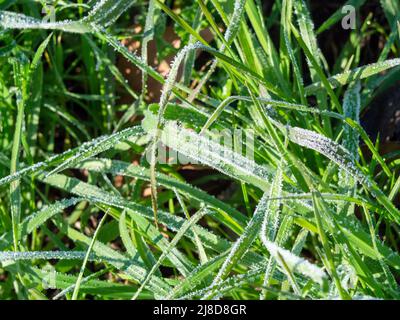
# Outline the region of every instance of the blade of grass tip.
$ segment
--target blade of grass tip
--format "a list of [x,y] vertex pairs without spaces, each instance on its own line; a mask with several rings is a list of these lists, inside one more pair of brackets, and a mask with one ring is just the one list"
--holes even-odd
[[340,114],[342,111],[342,107],[333,89],[331,84],[328,80],[318,62],[298,32],[296,28],[292,25],[292,31],[294,36],[306,55],[319,78],[320,80],[323,84],[328,93],[331,98],[333,104],[334,104]]
[[292,286],[293,290],[296,293],[294,294],[300,295],[301,293],[301,291],[295,277],[292,272],[292,271],[287,264],[282,256],[279,252],[276,253],[277,257],[276,258],[279,263],[282,267],[288,278]]
[[126,129],[110,135],[106,135],[92,140],[83,144],[79,147],[75,149],[77,151],[70,158],[66,159],[54,169],[49,172],[47,176],[57,173],[75,164],[88,158],[93,157],[98,154],[108,150],[114,147],[116,143],[122,141],[131,137],[141,135],[141,130],[136,127],[131,127]]
[[[301,35],[303,40],[307,47],[310,51],[318,64],[325,62],[323,54],[318,46],[317,39],[314,27],[314,24],[312,20],[310,12],[305,1],[303,0],[295,0],[294,3],[294,8],[297,16],[297,20]],[[316,74],[315,70],[311,70],[311,74],[314,80]]]
[[[344,117],[352,119],[354,122],[359,123],[360,111],[361,107],[360,94],[361,87],[360,82],[356,82],[356,83],[349,87],[345,94],[343,103],[343,107]],[[354,158],[357,162],[359,158],[358,154],[359,142],[360,137],[358,132],[346,124],[344,128],[343,141],[343,146],[352,154]],[[350,195],[353,195],[355,192],[356,184],[356,180],[344,170],[341,170],[339,177],[339,185],[344,191]],[[338,213],[344,207],[340,204],[338,207]]]
[[[26,138],[28,147],[24,147],[24,149],[29,150],[29,154],[31,157],[27,155],[30,163],[32,163],[37,151],[38,151],[37,144],[41,110],[43,103],[43,93],[44,89],[43,86],[44,74],[43,67],[41,64],[41,59],[45,51],[52,36],[52,32],[40,45],[36,51],[34,56],[30,65],[29,78],[30,91],[31,93],[29,107],[28,106],[29,111],[27,115],[26,126]],[[32,189],[34,188],[32,181]]]
[[[149,0],[148,8],[146,18],[143,36],[141,53],[142,61],[146,64],[148,64],[148,43],[153,39],[154,35],[154,20],[155,4],[155,0]],[[141,99],[145,99],[146,94],[147,90],[147,84],[148,74],[144,71],[142,71],[142,90]]]
[[368,210],[365,205],[362,205],[364,213],[369,229],[373,246],[373,247],[376,252],[380,266],[381,266],[384,273],[389,284],[391,290],[395,292],[398,287],[398,286],[394,277],[389,268],[384,261],[383,257],[380,253],[376,242],[376,238],[375,229],[373,225],[372,218]]
[[202,218],[206,215],[210,213],[207,208],[202,208],[188,220],[185,221],[170,243],[168,247],[161,255],[156,263],[149,272],[139,288],[138,289],[132,299],[132,300],[136,300],[139,295],[145,287],[153,275],[159,267],[163,261],[169,254],[172,249],[176,246],[178,242],[184,235],[188,230],[190,228],[198,222]]
[[[314,25],[311,18],[311,14],[304,0],[297,0],[294,4],[295,11],[297,16],[297,20],[301,37],[299,39],[304,42],[304,47],[299,41],[296,36],[295,32],[293,32],[296,39],[302,48],[305,54],[308,67],[311,76],[311,80],[315,83],[319,79],[323,81],[325,76],[323,68],[320,66],[324,64],[324,69],[328,71],[329,68],[323,55],[318,46],[317,39],[314,29]],[[328,104],[326,92],[318,92],[316,96],[320,109],[328,109]],[[324,130],[331,136],[333,135],[331,125],[330,119],[326,117],[322,118]],[[340,112],[340,106],[336,98],[328,88],[328,93],[331,97],[331,100]],[[293,25],[290,21],[289,26]]]
[[37,67],[40,62],[41,57],[42,59],[43,54],[47,47],[49,42],[51,39],[53,35],[53,32],[49,34],[49,35],[40,45],[36,51],[31,63],[30,68],[30,72],[33,72]]
[[320,209],[318,204],[318,200],[316,191],[312,191],[314,209],[314,213],[315,219],[317,225],[318,231],[327,260],[329,267],[330,273],[339,292],[340,297],[346,300],[351,298],[342,286],[336,270],[333,258],[331,249],[325,231],[321,218],[319,211]]
[[329,29],[335,24],[343,18],[343,13],[342,11],[343,7],[348,6],[350,5],[356,9],[360,8],[367,1],[365,0],[348,0],[343,6],[339,6],[341,7],[327,19],[323,22],[321,26],[317,29],[316,33],[318,35]]
[[131,257],[134,257],[136,253],[136,249],[134,246],[128,230],[126,224],[126,210],[123,210],[119,220],[119,225],[120,235],[123,243],[128,253]]
[[[29,65],[25,56],[21,55],[18,58],[11,61],[13,66],[14,80],[17,89],[16,93],[17,115],[15,123],[12,149],[10,167],[10,175],[14,174],[18,171],[19,165],[20,150],[22,133],[24,125],[25,104],[27,99],[27,86]],[[21,202],[20,179],[11,182],[10,187],[11,209],[14,250],[18,252],[19,234],[19,228],[21,212]]]
[[[106,268],[102,270],[101,270],[90,275],[82,279],[81,284],[83,284],[88,282],[91,280],[98,278],[103,275],[112,270],[111,268]],[[52,300],[58,300],[65,296],[67,294],[74,290],[76,286],[76,284],[72,284],[72,285],[68,287],[61,291],[52,298]]]
[[[373,76],[389,69],[391,69],[400,65],[400,58],[395,58],[382,61],[363,66],[347,71],[343,73],[337,74],[327,79],[333,89],[338,87],[346,85],[355,80],[361,80]],[[305,90],[306,95],[314,94],[326,86],[323,82],[316,82],[306,87]]]
[[[239,29],[243,14],[246,0],[235,0],[233,12],[230,22],[228,26],[224,35],[224,42],[218,52],[222,53],[226,50],[233,41]],[[218,64],[218,60],[214,59],[210,68],[206,74],[201,80],[200,82],[189,96],[188,101],[191,102],[195,100],[201,89],[205,84],[214,72]]]
[[[260,238],[264,244],[269,241],[274,241],[276,237],[278,231],[279,225],[279,220],[281,200],[276,201],[268,202],[260,233]],[[270,198],[280,198],[282,193],[282,163],[279,163],[277,171],[276,176],[272,184],[270,192]],[[270,260],[267,265],[263,283],[264,286],[268,286],[271,277],[273,272],[274,266],[271,260]],[[262,290],[260,297],[263,301],[265,299],[266,291]]]
[[[185,86],[189,85],[191,79],[191,75],[194,68],[195,58],[196,60],[196,55],[194,51],[191,51],[187,56],[184,63],[183,80],[183,85]],[[196,13],[195,17],[193,21],[192,27],[197,33],[198,31],[199,33],[202,22],[202,11],[200,7],[199,7],[196,12]],[[190,34],[189,43],[191,44],[195,43],[196,39],[191,35]]]
[[[138,136],[143,134],[143,129],[139,126],[135,126],[123,130],[108,136],[103,136],[84,143],[78,147],[50,157],[45,161],[23,168],[14,173],[0,179],[0,186],[15,181],[28,175],[32,175],[36,176],[51,166],[58,165],[57,170],[61,170],[66,168],[86,159],[86,158],[94,156],[101,152],[103,152],[115,146],[115,144],[123,140]],[[50,175],[47,172],[46,175]]]
[[288,30],[283,31],[284,35],[285,45],[289,55],[291,61],[293,66],[293,69],[297,85],[299,92],[300,99],[302,104],[306,104],[307,103],[306,98],[304,86],[303,78],[294,53],[289,39]]
[[81,282],[83,277],[84,271],[92,249],[99,231],[104,223],[108,214],[108,210],[107,210],[100,221],[96,230],[93,236],[88,248],[83,262],[77,279],[71,300],[76,300],[78,296]]
[[[193,231],[195,239],[195,243],[197,247],[200,259],[201,264],[203,264],[207,263],[208,259],[205,250],[199,237],[197,233],[194,229]],[[182,197],[174,187],[173,190],[179,203],[182,208],[187,219],[190,220],[190,215],[189,213]]]
[[[215,286],[219,284],[227,278],[229,274],[232,269],[249,248],[256,238],[260,231],[262,227],[262,222],[268,209],[270,192],[265,192],[263,196],[259,202],[257,206],[253,216],[249,222],[241,236],[235,241],[231,247],[228,255],[220,269],[214,279],[211,286]],[[205,298],[209,299],[215,296],[215,292],[211,291]]]

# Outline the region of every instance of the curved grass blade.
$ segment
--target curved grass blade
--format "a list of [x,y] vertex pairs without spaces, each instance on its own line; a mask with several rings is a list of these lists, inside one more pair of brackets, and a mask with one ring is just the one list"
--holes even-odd
[[93,236],[85,255],[79,274],[77,278],[74,290],[72,296],[71,300],[76,300],[78,296],[81,283],[83,276],[84,271],[91,252],[99,231],[104,223],[108,213],[108,210],[103,216],[100,221]]
[[168,247],[162,254],[155,265],[152,268],[146,277],[143,281],[140,287],[136,292],[132,299],[132,300],[136,300],[141,292],[145,287],[149,281],[151,277],[156,271],[161,264],[164,259],[168,256],[172,249],[177,245],[178,241],[182,238],[189,228],[190,228],[194,225],[202,218],[206,215],[210,213],[208,210],[203,208],[201,209],[188,220],[184,223],[170,243]]
[[123,140],[138,136],[143,134],[143,130],[139,127],[131,127],[111,135],[98,138],[82,144],[81,146],[71,150],[65,151],[64,153],[50,157],[48,160],[23,168],[10,175],[0,179],[0,185],[11,183],[11,182],[24,177],[28,175],[35,176],[43,172],[52,166],[58,166],[52,173],[62,170],[79,162],[89,157],[92,157],[115,146],[115,144]]
[[[328,78],[328,81],[333,89],[348,84],[353,81],[367,78],[380,73],[389,69],[396,67],[400,65],[400,59],[396,58],[397,59],[392,59],[381,62],[379,62],[357,68]],[[305,88],[306,95],[311,95],[325,88],[324,83],[318,82],[310,85]]]

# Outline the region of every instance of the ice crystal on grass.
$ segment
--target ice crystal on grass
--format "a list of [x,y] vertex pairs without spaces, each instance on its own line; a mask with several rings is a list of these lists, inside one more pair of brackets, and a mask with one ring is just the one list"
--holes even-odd
[[368,183],[368,179],[356,166],[354,156],[352,155],[342,146],[328,138],[322,135],[312,131],[296,127],[288,127],[288,134],[291,141],[299,145],[316,151],[324,155],[337,164],[344,170],[356,178],[361,183]]
[[[187,53],[193,50],[199,49],[205,47],[199,42],[195,42],[194,44],[190,44],[182,48],[179,52],[175,57],[171,65],[171,68],[168,75],[162,90],[160,99],[159,104],[159,115],[162,116],[168,101],[169,96],[176,81],[177,76],[179,68]],[[158,120],[161,121],[161,119]]]
[[[75,260],[83,260],[87,252],[81,251],[42,251],[22,252],[18,252],[4,251],[0,253],[0,262],[7,261],[31,260],[38,259],[43,259],[48,260],[52,259]],[[96,258],[93,254],[90,258],[91,260],[95,260]]]
[[[395,67],[400,65],[400,58],[391,59],[367,65],[336,75],[328,79],[328,80],[333,88],[345,85],[353,81],[356,81],[370,77],[384,71]],[[307,87],[306,88],[306,93],[310,95],[324,88],[324,86],[321,82],[317,82]]]
[[[343,110],[344,116],[353,120],[358,124],[360,123],[360,111],[361,105],[360,92],[361,86],[359,82],[357,82],[347,90],[344,97]],[[360,140],[359,134],[355,129],[345,124],[344,128],[343,141],[343,146],[347,149],[354,159],[358,160],[359,156],[358,154],[359,138]],[[339,176],[340,178],[340,184],[341,188],[347,189],[351,188],[355,186],[355,182],[353,177],[347,172],[342,169]]]
[[0,185],[7,184],[28,175],[34,174],[37,175],[44,172],[49,166],[58,165],[50,174],[55,173],[86,159],[92,157],[113,147],[119,142],[130,137],[139,135],[143,132],[140,127],[130,127],[114,134],[97,138],[88,142],[83,143],[80,147],[66,151],[61,154],[50,157],[45,161],[37,163],[31,166],[23,168],[13,174],[7,176],[0,179]]
[[58,22],[44,22],[41,20],[21,14],[7,11],[0,11],[0,27],[7,29],[40,29],[61,30],[66,32],[81,33],[85,33],[91,30],[84,24],[76,21],[66,20]]
[[120,0],[116,1],[112,0],[102,0],[97,2],[88,15],[80,20],[75,21],[71,20],[64,20],[57,22],[47,22],[18,13],[6,11],[0,11],[0,27],[8,29],[48,29],[61,30],[66,32],[81,33],[87,33],[92,31],[89,25],[93,23],[99,24],[106,27],[115,22],[135,1],[129,0]]
[[[177,124],[172,122],[166,122],[166,124],[160,138],[164,144],[174,149],[193,160],[214,168],[230,176],[243,181],[247,181],[252,180],[257,185],[263,188],[269,185],[271,180],[272,170],[266,167],[258,165],[252,160],[235,152],[204,136],[183,128]],[[145,122],[144,124],[145,130],[152,130]],[[150,113],[148,117],[153,117]]]
[[[154,22],[155,4],[155,0],[150,0],[149,3],[146,19],[144,30],[144,34],[141,46],[142,46],[141,53],[141,57],[144,63],[147,64],[148,58],[148,43],[153,39],[154,35]],[[143,98],[146,96],[147,90],[147,80],[148,76],[146,72],[142,72],[142,92],[141,94]]]
[[131,0],[102,0],[98,2],[93,8],[83,20],[83,21],[91,23],[96,23],[102,25],[103,27],[107,27],[114,23],[117,19],[133,5],[137,1]]
[[79,162],[103,152],[115,146],[119,142],[130,137],[138,135],[142,132],[135,127],[131,127],[133,128],[128,128],[121,131],[108,136],[103,136],[95,139],[83,144],[78,149],[73,156],[69,158],[62,163],[49,173],[49,175],[60,171]]
[[274,243],[267,240],[264,244],[272,256],[276,259],[279,264],[280,262],[280,256],[284,260],[285,264],[293,271],[291,272],[296,272],[304,275],[308,277],[317,283],[322,284],[327,278],[326,274],[323,270],[311,263],[306,260],[295,255],[289,251],[285,249],[281,248]]
[[[228,44],[232,41],[238,30],[239,29],[242,16],[246,0],[236,0],[234,6],[233,14],[230,20],[230,22],[224,36],[225,40]],[[223,52],[225,48],[224,44],[221,50]]]
[[213,281],[212,285],[216,285],[222,282],[229,274],[231,270],[235,265],[243,256],[252,244],[261,230],[263,221],[266,214],[268,214],[269,204],[269,192],[265,192],[263,196],[259,202],[254,213],[254,214],[243,232],[240,236],[235,242],[232,246],[228,255],[217,274]]
[[[278,230],[279,224],[279,211],[280,203],[279,199],[274,201],[268,201],[265,208],[265,214],[261,230],[261,239],[264,241],[273,241],[275,238]],[[281,197],[282,189],[282,172],[281,168],[278,168],[276,175],[273,182],[271,186],[271,190],[269,196],[270,199],[278,199]]]

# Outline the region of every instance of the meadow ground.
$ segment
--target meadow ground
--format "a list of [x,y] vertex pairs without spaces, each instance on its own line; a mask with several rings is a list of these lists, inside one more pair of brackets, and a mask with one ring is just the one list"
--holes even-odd
[[400,78],[400,2],[396,0],[365,1],[245,0],[150,0],[34,1],[0,0],[0,299],[238,299],[400,299],[400,219],[399,200],[400,178],[400,107],[398,86]]

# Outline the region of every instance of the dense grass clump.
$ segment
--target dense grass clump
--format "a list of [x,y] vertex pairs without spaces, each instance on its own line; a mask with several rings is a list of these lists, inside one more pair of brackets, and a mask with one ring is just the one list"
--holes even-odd
[[[381,128],[362,125],[376,97],[395,89],[400,77],[400,6],[398,0],[330,2],[297,0],[260,1],[256,0],[136,1],[121,0],[65,1],[43,6],[39,1],[0,1],[0,298],[10,299],[399,299],[400,268],[399,149],[397,143],[379,135]],[[342,7],[347,4],[354,8],[355,28],[344,30]]]

